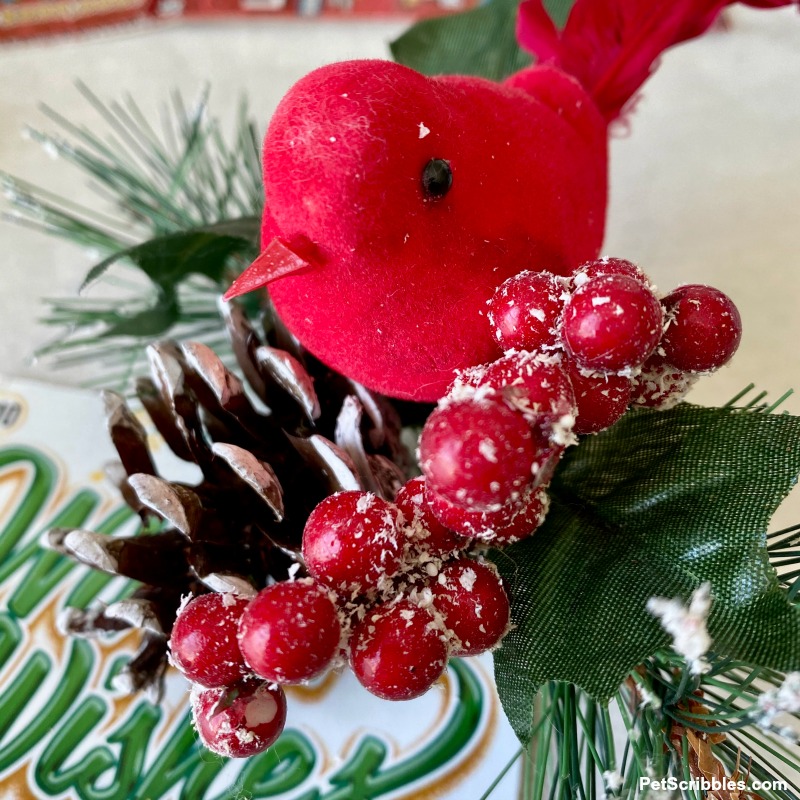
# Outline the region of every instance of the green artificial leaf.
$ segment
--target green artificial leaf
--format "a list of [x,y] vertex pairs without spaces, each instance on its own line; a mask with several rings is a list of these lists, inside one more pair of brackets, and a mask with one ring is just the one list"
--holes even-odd
[[800,418],[682,405],[668,411],[631,411],[609,431],[585,439],[564,458],[551,487],[552,508],[537,534],[493,556],[511,593],[513,629],[494,656],[497,686],[509,720],[523,743],[530,739],[534,696],[546,681],[574,682],[600,701],[607,701],[634,667],[671,641],[645,607],[650,596],[687,598],[702,582],[711,582],[713,602],[708,624],[715,654],[783,672],[800,669],[800,611],[781,588],[766,548],[766,528],[772,515],[800,474]]
[[220,283],[227,261],[232,255],[252,251],[256,254],[261,221],[254,217],[227,221],[201,228],[158,236],[128,249],[117,252],[91,269],[83,283],[81,291],[101,277],[113,264],[121,260],[131,261],[145,273],[157,287],[167,292],[191,274],[200,274]]
[[451,74],[465,74],[500,80],[530,64],[532,57],[518,47],[515,32],[517,0],[491,0],[484,5],[460,14],[424,20],[416,24],[408,31],[390,44],[391,52],[396,61],[428,75]]
[[177,290],[179,285],[191,275],[202,275],[222,285],[229,260],[234,255],[257,256],[260,220],[254,216],[219,223],[201,228],[158,236],[128,249],[117,252],[91,269],[81,287],[82,291],[100,278],[115,263],[125,260],[135,265],[150,279],[156,291],[155,299],[151,305],[133,313],[110,312],[106,314],[105,327],[100,337],[104,339],[120,336],[149,337],[160,336],[181,320],[181,312]]
[[150,307],[135,313],[116,313],[106,321],[107,327],[103,330],[101,338],[107,338],[118,336],[132,336],[150,338],[162,335],[180,320],[180,308],[175,290],[158,291],[155,303]]
[[[517,0],[490,0],[477,8],[458,14],[423,20],[390,44],[392,54],[396,61],[427,75],[454,74],[475,75],[498,81],[531,64],[533,58],[520,48],[516,39]],[[550,0],[544,4],[558,25],[563,25],[574,0]]]

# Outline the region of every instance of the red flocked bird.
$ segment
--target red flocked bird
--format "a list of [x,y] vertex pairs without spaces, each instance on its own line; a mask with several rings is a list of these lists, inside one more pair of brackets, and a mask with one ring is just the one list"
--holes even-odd
[[[518,40],[540,60],[501,83],[465,76],[427,77],[395,63],[373,60],[342,62],[313,71],[292,87],[276,109],[265,138],[263,155],[265,198],[261,256],[232,284],[226,299],[268,284],[272,302],[285,324],[309,351],[338,371],[376,391],[399,398],[430,402],[442,396],[457,370],[494,360],[500,353],[486,320],[486,303],[501,282],[525,269],[565,274],[599,253],[605,227],[608,125],[638,91],[663,49],[702,33],[730,0],[576,0],[564,31],[557,31],[539,0],[526,0],[519,9]],[[752,6],[787,6],[786,0],[756,0]]]

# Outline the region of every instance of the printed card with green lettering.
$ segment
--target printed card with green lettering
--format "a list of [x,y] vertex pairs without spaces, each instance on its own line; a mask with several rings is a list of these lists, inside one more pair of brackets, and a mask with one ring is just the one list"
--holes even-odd
[[[288,688],[289,713],[285,730],[272,749],[249,759],[225,760],[202,748],[190,721],[188,684],[175,670],[167,671],[164,695],[157,701],[143,693],[129,693],[120,673],[140,645],[141,633],[123,629],[81,638],[60,632],[71,608],[101,607],[131,595],[135,583],[82,566],[42,544],[45,532],[53,528],[84,528],[112,536],[135,533],[140,523],[105,477],[104,466],[115,458],[111,445],[104,442],[101,399],[90,393],[26,381],[6,380],[0,384],[0,797],[4,800],[55,798],[70,800],[207,800],[273,798],[288,800],[350,800],[481,797],[520,747],[501,711],[494,688],[490,658],[454,660],[435,690],[414,701],[391,703],[372,696],[348,672],[331,672],[310,684]],[[151,437],[152,449],[173,475],[192,480],[187,468]],[[519,776],[515,768],[504,777],[496,797],[517,797]]]

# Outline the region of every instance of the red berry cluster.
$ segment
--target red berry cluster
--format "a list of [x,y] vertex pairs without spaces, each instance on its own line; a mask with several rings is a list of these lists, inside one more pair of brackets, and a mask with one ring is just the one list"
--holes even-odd
[[229,757],[247,757],[268,748],[279,736],[286,720],[286,700],[281,686],[302,683],[348,662],[358,680],[373,694],[389,700],[407,700],[423,694],[441,677],[450,656],[473,656],[496,646],[509,627],[510,603],[496,570],[471,550],[472,541],[440,525],[425,500],[423,478],[415,478],[401,488],[393,504],[365,491],[340,492],[323,500],[309,516],[303,534],[302,554],[309,577],[273,584],[249,599],[227,594],[206,594],[190,600],[179,612],[170,640],[171,660],[194,685],[192,705],[196,729],[207,748]]
[[469,370],[460,377],[426,422],[420,439],[419,460],[425,479],[425,497],[433,515],[440,523],[461,536],[474,537],[497,546],[509,544],[530,534],[543,521],[547,508],[546,489],[558,460],[567,445],[572,443],[576,409],[574,392],[568,376],[555,359],[518,350],[489,365]]
[[613,425],[631,405],[666,408],[680,401],[699,373],[714,371],[732,358],[741,338],[741,319],[732,301],[716,289],[698,285],[683,286],[660,300],[646,275],[633,263],[619,259],[601,259],[582,265],[567,279],[544,272],[523,272],[504,282],[489,302],[488,317],[494,337],[507,353],[495,362],[462,372],[426,423],[420,442],[420,463],[426,479],[426,496],[434,517],[451,530],[501,546],[531,534],[543,520],[547,507],[546,487],[566,446],[576,441],[574,434],[596,433]]
[[278,738],[286,720],[286,700],[281,686],[302,683],[347,662],[360,683],[376,696],[399,701],[422,695],[441,677],[449,657],[473,656],[497,646],[510,625],[510,602],[495,568],[480,558],[481,547],[503,546],[532,534],[544,520],[548,506],[547,488],[563,451],[581,435],[609,428],[632,404],[663,408],[678,402],[698,374],[720,368],[734,354],[741,336],[741,320],[733,303],[722,293],[707,286],[682,286],[661,300],[640,268],[617,258],[585,263],[569,278],[525,271],[505,282],[488,303],[493,335],[507,353],[495,362],[462,372],[426,422],[420,439],[419,460],[424,475],[403,485],[392,503],[364,491],[347,491],[327,497],[311,513],[303,531],[302,560],[308,576],[268,586],[252,598],[210,593],[190,600],[179,612],[170,641],[172,661],[193,683],[192,706],[198,735],[212,751],[240,758],[265,750]]
[[558,364],[523,351],[511,353],[487,367],[476,368],[462,375],[427,421],[420,438],[419,459],[425,478],[425,497],[433,515],[444,526],[462,536],[475,537],[499,545],[511,543],[534,529],[543,520],[547,502],[543,489],[549,481],[560,454],[571,441],[575,410],[574,392],[568,378]]
[[608,258],[585,263],[567,279],[544,273],[523,272],[505,282],[490,301],[488,316],[495,339],[505,349],[560,355],[560,362],[573,384],[579,411],[575,429],[577,433],[596,432],[612,425],[630,404],[663,408],[679,401],[699,374],[712,372],[730,361],[740,343],[742,328],[740,315],[730,298],[715,288],[702,285],[684,285],[659,300],[649,279],[639,267],[624,259]]
[[387,700],[407,700],[423,694],[441,677],[449,656],[475,655],[496,646],[509,627],[510,605],[501,581],[494,568],[470,553],[471,539],[457,535],[438,522],[425,499],[423,478],[414,478],[400,489],[393,504],[365,492],[342,492],[324,499],[310,515],[304,530],[302,551],[308,573],[334,593],[342,631],[342,648],[358,681],[372,693]]

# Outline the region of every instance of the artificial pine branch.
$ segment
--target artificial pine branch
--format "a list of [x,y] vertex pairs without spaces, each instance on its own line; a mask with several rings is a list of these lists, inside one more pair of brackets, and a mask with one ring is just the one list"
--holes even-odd
[[[144,241],[152,244],[146,254],[157,258],[162,236],[190,231],[214,230],[220,223],[243,218],[255,221],[243,236],[242,248],[219,256],[219,269],[213,273],[171,275],[170,292],[164,292],[166,282],[157,274],[142,275],[142,263],[128,258],[100,277],[93,293],[73,298],[47,298],[43,323],[60,329],[58,336],[35,354],[60,369],[94,367],[87,384],[129,391],[136,377],[145,371],[144,346],[164,336],[198,340],[229,356],[217,301],[221,289],[246,265],[257,250],[257,226],[262,204],[258,135],[243,100],[232,136],[224,136],[221,123],[208,115],[208,90],[191,109],[177,92],[163,114],[163,129],[158,133],[132,98],[106,103],[80,82],[77,89],[96,112],[108,135],[104,139],[92,129],[77,126],[48,107],[43,112],[59,128],[56,134],[31,129],[26,133],[52,156],[60,157],[86,175],[98,199],[113,210],[102,214],[4,173],[0,180],[11,209],[4,218],[66,239],[88,250],[97,258],[117,256]],[[173,268],[173,260],[164,259],[164,272]]]

